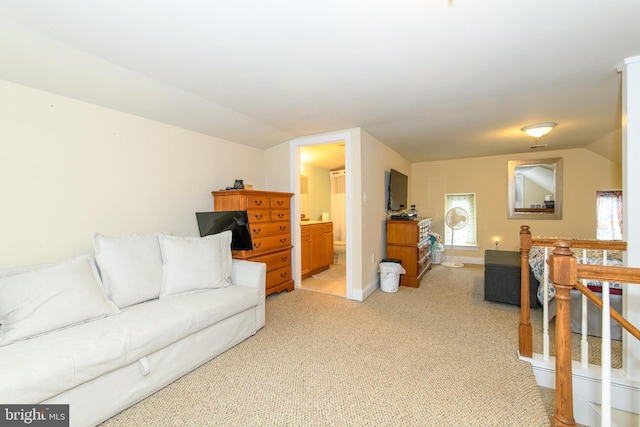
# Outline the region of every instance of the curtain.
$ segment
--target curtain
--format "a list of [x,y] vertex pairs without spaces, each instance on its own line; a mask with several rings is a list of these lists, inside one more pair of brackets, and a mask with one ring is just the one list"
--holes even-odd
[[597,191],[597,195],[596,200],[597,204],[596,208],[597,212],[597,224],[596,239],[603,240],[622,240],[623,231],[622,216],[622,191],[618,190],[610,191]]
[[344,170],[340,171],[334,171],[330,172],[331,190],[331,218],[333,222],[333,227],[334,241],[346,241],[346,195],[345,172]]
[[469,220],[467,226],[460,230],[456,230],[453,234],[450,229],[445,223],[445,244],[451,244],[452,233],[454,236],[454,245],[468,245],[472,246],[476,245],[476,223],[475,200],[475,193],[459,193],[457,194],[446,194],[445,216],[449,209],[456,207],[460,207],[466,210],[469,215]]

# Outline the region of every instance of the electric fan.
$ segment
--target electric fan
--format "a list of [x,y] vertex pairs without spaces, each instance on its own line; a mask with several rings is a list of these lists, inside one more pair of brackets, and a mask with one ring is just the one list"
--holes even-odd
[[461,230],[467,226],[469,218],[468,212],[464,209],[460,207],[455,207],[448,210],[445,217],[446,224],[451,230],[451,252],[450,261],[442,262],[441,264],[448,267],[464,267],[463,263],[454,261],[454,232],[457,230]]

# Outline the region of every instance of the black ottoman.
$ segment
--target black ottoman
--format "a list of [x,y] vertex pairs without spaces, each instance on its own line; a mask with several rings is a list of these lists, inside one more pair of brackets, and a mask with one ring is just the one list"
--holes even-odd
[[[490,301],[511,304],[520,306],[521,290],[521,262],[520,253],[514,251],[486,250],[484,258],[484,286],[485,300]],[[537,307],[537,300],[536,295],[538,283],[530,269],[529,273],[530,287],[529,295],[531,308]]]

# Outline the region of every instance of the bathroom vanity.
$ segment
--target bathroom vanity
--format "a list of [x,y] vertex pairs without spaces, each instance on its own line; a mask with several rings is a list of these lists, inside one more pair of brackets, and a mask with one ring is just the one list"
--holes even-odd
[[304,279],[312,275],[327,269],[333,262],[333,223],[320,221],[307,221],[301,224],[301,278]]

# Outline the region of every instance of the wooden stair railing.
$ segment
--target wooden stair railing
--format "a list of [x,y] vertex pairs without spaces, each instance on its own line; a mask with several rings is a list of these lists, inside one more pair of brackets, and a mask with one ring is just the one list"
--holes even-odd
[[[585,279],[600,280],[606,282],[618,282],[630,284],[640,284],[640,268],[619,267],[595,265],[579,265],[571,250],[572,242],[559,240],[549,260],[551,280],[556,289],[556,409],[552,419],[552,426],[575,426],[572,404],[573,398],[572,388],[571,349],[570,304],[570,290],[575,287],[585,294],[589,299],[596,298],[598,306],[602,307],[602,303],[598,297],[578,282],[578,278]],[[640,331],[611,308],[611,314],[631,335],[640,340]]]
[[[532,357],[532,327],[530,321],[530,309],[529,290],[530,286],[529,275],[529,253],[532,247],[537,246],[555,248],[555,242],[560,239],[540,238],[532,237],[529,225],[522,225],[520,231],[521,276],[521,313],[519,327],[519,354],[523,357]],[[621,241],[587,240],[585,239],[561,239],[570,241],[573,248],[586,249],[613,250],[626,251],[627,247],[627,242]]]
[[[589,289],[578,281],[578,279],[598,280],[604,282],[617,282],[635,285],[640,283],[640,268],[619,267],[615,266],[578,264],[577,260],[573,255],[572,248],[626,251],[627,242],[617,241],[544,239],[531,237],[529,226],[522,226],[520,231],[521,273],[521,315],[519,329],[519,351],[521,356],[532,357],[532,330],[530,322],[529,295],[529,252],[533,246],[556,247],[548,260],[550,281],[556,289],[556,395],[555,413],[552,418],[552,426],[576,426],[573,416],[572,363],[571,349],[570,292],[575,288],[602,309],[606,306],[611,317],[635,338],[640,340],[640,330],[630,323],[615,310],[609,307],[609,300],[605,298],[606,304]],[[610,418],[610,401],[605,402],[603,387],[603,425],[610,425],[610,420],[604,418],[606,413]],[[609,324],[603,318],[603,325]],[[603,385],[607,382],[603,376]]]

